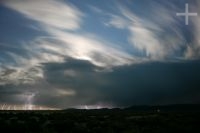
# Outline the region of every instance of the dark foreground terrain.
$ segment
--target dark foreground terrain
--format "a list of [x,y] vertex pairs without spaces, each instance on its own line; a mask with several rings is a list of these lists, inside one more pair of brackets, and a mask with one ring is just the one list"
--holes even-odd
[[168,111],[156,110],[154,111],[143,108],[142,111],[136,110],[136,108],[131,108],[127,109],[116,109],[108,110],[110,109],[94,110],[75,110],[75,109],[60,111],[0,111],[0,130],[3,132],[15,132],[24,133],[22,132],[31,133],[200,133],[200,111],[192,111],[166,110]]

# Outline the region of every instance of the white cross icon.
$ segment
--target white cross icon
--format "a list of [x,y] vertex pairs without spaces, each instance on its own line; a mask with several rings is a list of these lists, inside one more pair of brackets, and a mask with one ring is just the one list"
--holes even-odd
[[189,11],[189,7],[188,3],[184,6],[186,6],[185,13],[176,13],[177,16],[185,16],[185,24],[188,25],[189,25],[189,16],[196,16],[199,14],[195,13],[190,13]]

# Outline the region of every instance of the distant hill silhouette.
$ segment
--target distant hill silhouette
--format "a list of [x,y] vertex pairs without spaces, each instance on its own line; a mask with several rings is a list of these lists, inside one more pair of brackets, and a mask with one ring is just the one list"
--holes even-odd
[[[111,109],[107,108],[97,109],[89,109],[88,112],[89,110],[93,111],[91,110],[102,111],[125,111],[142,112],[200,112],[200,104],[172,104],[170,105],[152,105],[154,106],[146,105],[139,105],[131,106],[124,108],[113,108]],[[71,108],[67,109],[63,109],[66,111],[76,111],[83,110],[81,111],[85,110],[85,111],[88,109],[82,109]]]
[[138,112],[141,111],[147,111],[156,112],[154,111],[159,112],[200,112],[200,104],[175,104],[173,105],[167,105],[151,106],[145,106],[147,105],[141,106],[133,106],[126,108],[125,109],[125,110],[138,111]]

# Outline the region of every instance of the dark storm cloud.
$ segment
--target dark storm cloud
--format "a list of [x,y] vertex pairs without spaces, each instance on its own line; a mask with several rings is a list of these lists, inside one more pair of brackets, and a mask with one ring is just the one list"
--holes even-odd
[[71,59],[67,59],[65,63],[49,63],[43,64],[45,79],[34,85],[21,85],[11,86],[13,85],[0,86],[1,94],[1,101],[9,103],[18,103],[23,104],[25,98],[18,98],[29,93],[35,93],[34,104],[39,105],[46,105],[52,107],[64,108],[73,107],[77,107],[81,105],[94,105],[100,103],[111,103],[115,106],[124,106],[140,104],[153,104],[188,103],[196,103],[200,102],[199,96],[200,90],[200,62],[196,61],[177,63],[160,63],[156,62],[137,65],[124,66],[113,69],[113,71],[107,72],[102,68],[94,66],[94,65],[87,61]]
[[200,64],[197,60],[197,62],[177,63],[152,63],[133,66],[123,67],[117,69],[112,73],[108,74],[108,76],[111,81],[108,87],[112,90],[109,92],[113,92],[111,97],[113,97],[115,102],[116,101],[122,104],[158,104],[177,103],[181,101],[195,102],[195,100],[199,103],[199,99],[194,99],[192,95],[199,94],[200,78],[200,73],[199,68]]
[[31,91],[30,86],[16,85],[18,86],[14,85],[1,85],[0,88],[0,102],[1,100],[0,104],[25,104],[26,102],[26,100],[25,95],[31,92],[32,91],[34,92],[33,88]]
[[[104,95],[99,88],[107,83],[108,82],[102,78],[104,78],[102,73],[97,72],[98,70],[102,70],[104,68],[97,67],[92,64],[88,61],[71,59],[69,59],[64,63],[52,63],[44,64],[45,68],[44,69],[46,81],[49,85],[54,87],[54,89],[63,89],[65,90],[72,89],[75,91],[75,95],[67,97],[67,96],[61,98],[64,100],[60,100],[59,96],[57,100],[57,105],[61,102],[62,106],[75,106],[89,104],[93,104],[104,101]],[[49,102],[52,103],[51,99]]]
[[[184,102],[189,103],[200,102],[198,98],[200,83],[200,62],[196,61],[179,63],[154,63],[135,65],[119,67],[115,69],[111,72],[100,72],[95,70],[99,69],[87,61],[76,60],[70,59],[66,63],[58,64],[45,64],[45,76],[48,83],[52,86],[65,89],[69,88],[73,89],[76,93],[76,95],[69,97],[63,97],[60,99],[58,97],[53,100],[52,99],[47,102],[51,103],[52,101],[58,105],[64,106],[83,105],[91,105],[101,103],[112,103],[115,105],[124,106],[138,104],[163,104]],[[73,70],[74,74],[68,75],[67,76],[67,72],[72,72]]]

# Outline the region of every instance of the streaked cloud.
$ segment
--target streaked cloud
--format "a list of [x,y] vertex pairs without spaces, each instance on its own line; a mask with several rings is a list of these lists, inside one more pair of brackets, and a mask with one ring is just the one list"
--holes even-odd
[[24,69],[19,67],[13,68],[15,67],[11,68],[5,67],[6,68],[1,68],[0,71],[0,85],[12,84],[16,85],[25,84],[33,84],[37,82],[38,81],[43,78],[43,73],[40,68],[35,67]]
[[200,2],[198,0],[195,5],[190,5],[190,10],[194,11],[198,13],[198,16],[196,17],[192,17],[192,19],[190,21],[194,24],[194,28],[192,30],[194,38],[193,39],[188,45],[186,53],[185,52],[186,59],[199,59],[200,57],[200,38],[199,40],[200,34],[200,24],[199,26],[200,20],[200,9],[198,7],[200,6]]
[[124,29],[132,23],[128,23],[130,22],[128,21],[124,18],[116,15],[110,14],[111,19],[110,20],[110,21],[104,24],[107,26],[112,26],[120,29]]
[[[26,43],[24,46],[30,55],[33,49],[37,49],[39,51],[30,56],[35,56],[40,57],[40,62],[53,62],[57,61],[59,62],[63,60],[63,56],[68,56],[81,59],[81,58],[91,60],[93,60],[95,54],[102,55],[102,59],[105,58],[105,61],[103,60],[99,62],[99,65],[104,65],[112,60],[118,60],[116,61],[122,60],[118,64],[124,60],[122,58],[126,59],[127,58],[131,59],[131,57],[127,54],[116,47],[106,40],[86,32],[85,31],[85,35],[81,34],[82,35],[69,32],[62,30],[68,29],[72,29],[76,30],[78,28],[73,28],[76,27],[80,27],[81,17],[82,16],[79,10],[73,6],[60,1],[51,0],[49,1],[44,1],[44,0],[40,2],[36,1],[29,1],[25,2],[21,0],[17,2],[12,1],[4,2],[7,6],[23,14],[30,19],[32,19],[41,23],[44,29],[43,30],[47,32],[51,36],[43,37],[39,37],[35,39],[30,42],[25,42],[31,44],[31,46],[26,46]],[[67,17],[66,15],[66,20],[63,20],[65,14],[70,14],[68,15],[73,17]],[[60,25],[61,22],[67,25],[65,26]],[[55,5],[55,10],[49,10],[54,7]],[[73,26],[71,23],[75,24],[78,26]],[[45,52],[43,53],[39,50],[44,50]],[[44,7],[50,7],[48,10]],[[62,21],[60,22],[53,22],[55,21]],[[93,61],[97,63],[98,65],[98,61]],[[32,63],[37,64],[35,61]],[[63,10],[59,9],[63,7]],[[48,24],[52,22],[54,24]],[[55,17],[54,18],[54,13],[55,12]],[[124,61],[125,63],[129,61]],[[48,14],[47,16],[44,14]],[[106,51],[110,51],[109,53]],[[46,20],[45,15],[47,18]]]
[[49,26],[61,29],[71,30],[75,30],[79,28],[80,26],[82,13],[72,5],[68,4],[61,0],[36,0],[7,0],[3,2],[6,6],[26,16],[28,18],[37,21],[45,26]]
[[[180,51],[181,47],[186,47],[185,44],[185,40],[181,30],[176,26],[178,23],[174,15],[174,12],[178,9],[173,4],[169,2],[165,2],[166,6],[166,7],[162,4],[151,2],[151,4],[152,8],[148,10],[150,12],[142,11],[143,15],[139,15],[135,13],[125,6],[123,6],[119,5],[119,9],[118,13],[112,14],[110,15],[110,19],[106,24],[106,25],[121,29],[125,29],[129,30],[130,33],[128,38],[129,42],[134,46],[132,47],[140,51],[140,53],[145,53],[146,58],[150,59],[151,60],[164,60],[167,58],[177,58],[175,54],[178,51]],[[148,19],[142,16],[146,14],[147,14],[149,15]],[[167,9],[171,7],[171,10]],[[166,32],[166,28],[168,31],[170,32]]]
[[75,91],[71,89],[65,90],[67,89],[56,89],[56,95],[60,97],[61,96],[71,96],[75,95]]

